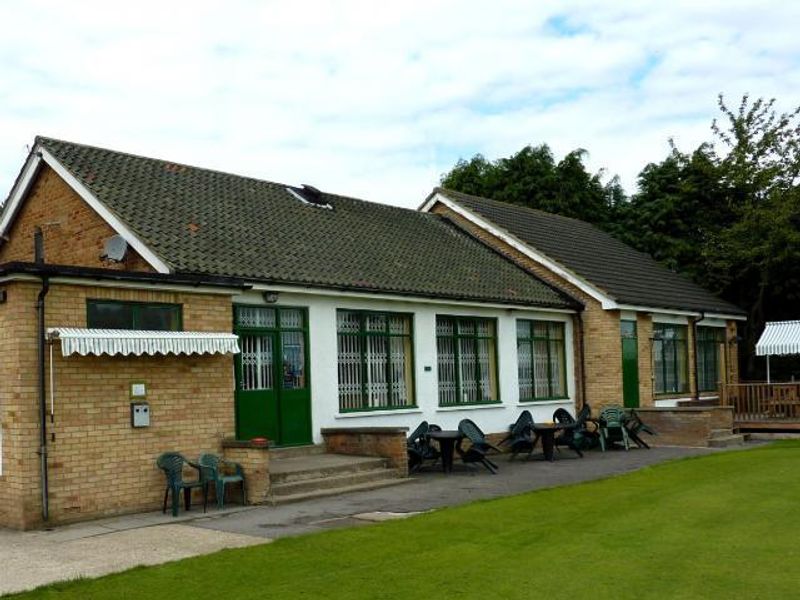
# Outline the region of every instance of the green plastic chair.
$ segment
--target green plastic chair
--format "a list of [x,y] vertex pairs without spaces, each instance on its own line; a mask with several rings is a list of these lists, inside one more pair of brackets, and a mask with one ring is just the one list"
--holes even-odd
[[599,418],[600,438],[601,450],[605,452],[607,442],[622,441],[626,451],[629,450],[630,443],[629,439],[628,432],[625,426],[626,415],[622,407],[616,406],[611,406],[603,409],[600,414]]
[[[203,453],[199,459],[199,464],[201,468],[201,478],[210,485],[214,484],[218,508],[221,510],[224,506],[225,490],[226,485],[240,483],[242,492],[242,505],[246,505],[246,484],[243,469],[240,464],[231,461],[227,461],[217,455],[210,453]],[[226,472],[230,470],[234,471],[232,473]]]
[[[191,506],[191,493],[193,488],[201,488],[203,492],[204,513],[207,509],[208,485],[202,475],[202,469],[199,465],[188,460],[182,454],[174,452],[168,452],[160,455],[156,461],[157,467],[163,471],[167,480],[162,512],[166,513],[168,495],[172,494],[172,516],[177,518],[179,509],[179,498],[181,490],[183,490],[185,511],[189,511]],[[199,476],[197,480],[187,481],[183,478],[184,466],[188,466],[198,471]]]

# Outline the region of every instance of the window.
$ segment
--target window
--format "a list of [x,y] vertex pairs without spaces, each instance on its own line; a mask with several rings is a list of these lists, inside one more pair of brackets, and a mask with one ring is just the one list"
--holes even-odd
[[567,398],[564,323],[526,320],[517,320],[518,373],[520,402]]
[[139,330],[177,331],[182,330],[182,306],[175,304],[158,304],[97,300],[87,300],[87,324],[89,328]]
[[337,310],[339,404],[341,412],[415,407],[413,389],[412,330],[411,315],[392,313]]
[[439,402],[440,406],[447,406],[499,402],[497,387],[496,325],[494,320],[473,318],[438,316],[437,322],[438,382]]
[[677,325],[654,323],[653,360],[655,380],[655,394],[679,393],[686,392],[688,388],[687,347],[687,327],[683,325]]
[[696,344],[698,383],[699,391],[716,391],[719,380],[720,352],[720,346],[725,340],[725,329],[717,327],[698,327]]

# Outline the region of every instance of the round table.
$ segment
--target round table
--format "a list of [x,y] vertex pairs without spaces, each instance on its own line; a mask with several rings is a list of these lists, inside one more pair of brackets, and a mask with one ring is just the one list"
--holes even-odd
[[458,430],[441,430],[427,433],[427,437],[437,441],[439,445],[441,453],[442,465],[443,472],[448,473],[452,472],[454,451],[457,442],[460,442],[463,436]]
[[540,437],[543,451],[544,459],[551,462],[554,462],[554,448],[555,432],[573,428],[577,425],[574,423],[535,423],[532,430]]

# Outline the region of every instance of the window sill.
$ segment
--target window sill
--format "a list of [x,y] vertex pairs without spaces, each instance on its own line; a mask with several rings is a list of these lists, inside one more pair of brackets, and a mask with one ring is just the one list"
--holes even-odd
[[438,407],[435,412],[451,412],[469,410],[494,409],[505,409],[507,406],[500,402],[494,403],[468,404],[454,406]]
[[573,400],[569,398],[565,398],[561,399],[536,400],[524,401],[519,401],[516,406],[526,406],[524,407],[547,405],[574,404]]
[[373,410],[352,412],[339,413],[334,416],[335,419],[342,419],[353,418],[386,416],[412,414],[421,414],[423,411],[417,406],[405,408],[377,409]]

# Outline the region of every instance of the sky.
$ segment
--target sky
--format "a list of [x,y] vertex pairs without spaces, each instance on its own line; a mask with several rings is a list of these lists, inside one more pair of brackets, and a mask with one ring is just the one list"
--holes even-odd
[[310,183],[321,190],[415,208],[457,160],[480,153],[490,159],[508,156],[528,144],[548,143],[558,158],[578,147],[588,151],[588,168],[618,176],[631,193],[642,166],[665,157],[670,137],[685,151],[708,139],[719,92],[735,107],[743,94],[776,98],[782,111],[800,104],[800,3],[785,0],[680,2],[518,1],[288,2],[248,1],[202,2],[0,1],[0,200],[7,194],[37,134],[292,184]]

